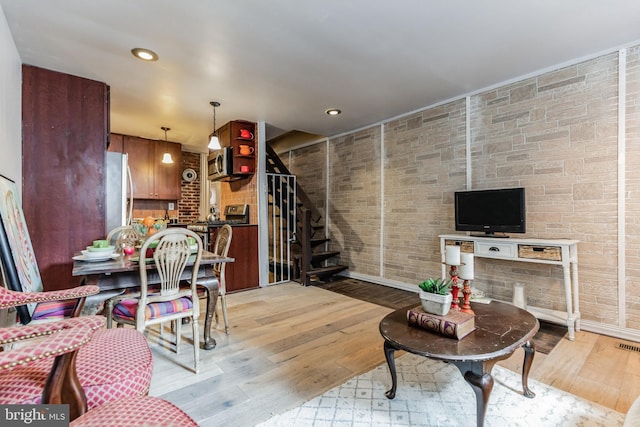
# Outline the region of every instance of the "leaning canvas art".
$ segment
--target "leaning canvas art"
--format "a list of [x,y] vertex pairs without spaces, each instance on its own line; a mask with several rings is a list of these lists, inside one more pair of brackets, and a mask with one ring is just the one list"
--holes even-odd
[[[2,262],[3,276],[9,289],[26,292],[38,292],[43,290],[43,286],[24,216],[15,182],[4,176],[0,175],[0,257]],[[33,312],[35,305],[28,307],[29,313]]]

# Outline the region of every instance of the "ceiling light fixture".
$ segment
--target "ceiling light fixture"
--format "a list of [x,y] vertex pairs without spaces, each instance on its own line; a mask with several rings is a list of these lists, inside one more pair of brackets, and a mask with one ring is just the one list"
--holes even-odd
[[330,116],[336,116],[342,113],[343,112],[339,109],[336,108],[326,109],[325,113]]
[[171,155],[168,151],[167,131],[171,130],[170,128],[166,127],[161,127],[161,128],[165,133],[165,142],[167,147],[167,151],[163,154],[162,163],[166,164],[170,164],[174,163],[174,162]]
[[131,50],[131,52],[135,57],[142,60],[151,62],[154,61],[158,60],[158,55],[154,52],[148,49],[140,48],[135,48]]
[[221,105],[220,103],[215,101],[211,101],[210,104],[213,108],[213,132],[210,139],[208,146],[208,149],[212,150],[216,150],[221,149],[221,147],[216,131],[216,107],[219,107]]

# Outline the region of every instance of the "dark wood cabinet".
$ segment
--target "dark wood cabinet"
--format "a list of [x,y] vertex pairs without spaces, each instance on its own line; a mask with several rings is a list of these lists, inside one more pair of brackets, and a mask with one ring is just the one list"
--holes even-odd
[[[151,140],[144,138],[129,136],[124,136],[124,152],[128,154],[129,160],[129,165],[133,182],[133,195],[134,199],[180,200],[181,196],[180,170],[182,161],[181,150],[181,145],[177,143]],[[168,151],[172,156],[174,163],[170,164],[165,164],[161,162],[163,154]]]
[[216,131],[222,147],[232,147],[233,159],[233,175],[249,177],[255,173],[255,163],[256,154],[255,133],[256,125],[252,122],[240,120],[230,121]]
[[104,83],[31,66],[23,65],[22,106],[23,127],[22,202],[25,217],[45,289],[49,290],[69,288],[78,284],[78,279],[71,276],[73,254],[105,235],[105,153],[108,139],[109,87]]
[[110,135],[109,142],[108,150],[107,151],[111,152],[124,153],[124,135],[111,133]]
[[[232,226],[232,238],[228,256],[232,257],[236,260],[231,263],[227,263],[225,272],[227,292],[231,292],[236,291],[259,287],[258,248],[258,235],[257,226]],[[217,228],[213,228],[210,233],[210,242],[214,242],[216,237]]]

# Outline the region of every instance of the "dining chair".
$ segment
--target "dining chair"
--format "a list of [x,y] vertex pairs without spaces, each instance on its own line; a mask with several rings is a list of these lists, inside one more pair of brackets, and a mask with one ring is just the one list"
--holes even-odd
[[[33,389],[34,394],[42,396],[40,403],[47,404],[68,405],[70,425],[76,427],[143,426],[197,426],[194,420],[179,408],[167,401],[156,397],[134,395],[116,399],[92,408],[88,406],[85,391],[80,383],[76,365],[79,352],[96,339],[94,329],[104,324],[105,318],[97,315],[88,317],[67,319],[56,322],[18,327],[0,328],[0,345],[16,342],[20,342],[21,346],[0,352],[0,392],[5,393],[5,388],[14,393],[24,393],[24,389]],[[34,383],[29,381],[17,382],[7,382],[6,378],[11,378],[14,371],[33,369],[33,365],[50,367],[46,372],[47,381]],[[113,346],[109,351],[119,354],[127,349]]]
[[[229,325],[227,313],[226,296],[226,282],[225,271],[227,262],[215,264],[213,269],[214,273],[214,277],[208,277],[197,282],[199,294],[202,297],[211,298],[210,289],[218,289],[213,297],[216,298],[214,302],[214,314],[217,326],[219,323],[219,318],[217,309],[217,298],[219,296],[222,308],[223,319],[225,326],[225,333],[229,335]],[[218,229],[213,249],[214,254],[227,258],[232,239],[232,228],[228,223]],[[210,327],[210,320],[206,318],[205,328]],[[204,281],[207,281],[207,286],[204,285]]]
[[118,246],[118,240],[128,239],[131,240],[137,240],[137,235],[135,231],[131,225],[125,225],[116,227],[108,232],[106,239],[109,243],[109,245]]
[[[80,349],[75,360],[77,367],[77,376],[86,400],[84,404],[90,409],[121,398],[146,395],[149,390],[153,368],[152,354],[144,335],[133,329],[104,330],[106,319],[102,316],[82,316],[50,322],[32,322],[27,325],[0,328],[0,344],[4,351],[0,351],[0,356],[14,347],[21,347],[21,335],[28,338],[45,336],[60,329],[79,325],[90,328],[93,332],[91,341]],[[50,403],[42,393],[52,369],[53,358],[39,358],[28,364],[23,364],[8,371],[0,371],[0,404],[29,404]],[[28,304],[61,298],[71,298],[84,297],[99,292],[98,286],[83,286],[76,288],[58,291],[38,292],[19,292],[7,290],[0,286],[0,310]],[[73,387],[69,393],[77,394]]]
[[[156,233],[146,239],[141,247],[139,255],[140,287],[139,293],[116,296],[108,300],[106,305],[107,327],[112,327],[112,321],[133,326],[140,332],[144,332],[147,327],[159,323],[162,334],[162,323],[175,320],[175,350],[177,354],[180,348],[182,319],[190,317],[192,325],[194,352],[194,372],[199,373],[199,336],[198,329],[199,307],[196,281],[203,248],[202,241],[195,232],[184,228],[169,228]],[[193,260],[190,285],[188,288],[181,288],[180,284],[186,265]],[[151,274],[157,274],[160,286],[149,289],[147,278]],[[190,248],[189,237],[195,238],[196,249]],[[150,268],[148,262],[154,262],[154,268]]]

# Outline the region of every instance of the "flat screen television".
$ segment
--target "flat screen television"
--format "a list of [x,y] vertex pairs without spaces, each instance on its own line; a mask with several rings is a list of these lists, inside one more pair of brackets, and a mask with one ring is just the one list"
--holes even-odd
[[500,189],[455,192],[455,231],[483,232],[488,235],[496,233],[526,233],[525,188],[506,188]]

